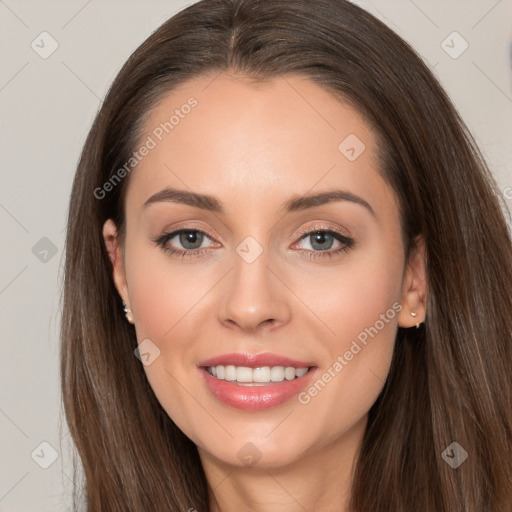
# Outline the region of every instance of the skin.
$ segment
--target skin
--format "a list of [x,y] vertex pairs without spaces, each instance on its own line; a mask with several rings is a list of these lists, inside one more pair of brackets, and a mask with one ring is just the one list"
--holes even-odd
[[[359,113],[304,77],[290,76],[254,85],[242,76],[224,73],[212,81],[212,77],[197,77],[169,93],[149,114],[145,137],[193,95],[199,103],[137,166],[130,174],[126,200],[126,244],[121,248],[113,221],[104,223],[104,238],[113,266],[113,276],[118,292],[131,311],[126,318],[135,325],[138,342],[149,339],[160,349],[160,355],[144,369],[158,399],[171,418],[197,446],[209,482],[220,508],[213,504],[211,510],[283,512],[305,510],[339,511],[347,502],[354,460],[365,430],[368,411],[377,398],[389,371],[397,327],[411,327],[424,320],[426,294],[424,245],[422,239],[406,262],[400,232],[400,220],[395,195],[380,174],[375,136]],[[273,353],[305,361],[314,361],[321,376],[366,328],[374,325],[395,303],[402,308],[307,405],[294,398],[264,411],[244,411],[225,405],[211,395],[197,371],[198,361],[230,352]],[[181,227],[206,231],[201,254],[184,259],[167,253],[152,240]],[[289,198],[334,189],[345,189],[369,202],[376,215],[356,202],[336,201],[284,215],[279,208]],[[214,196],[224,203],[223,215],[167,200],[142,207],[149,197],[167,186]],[[313,229],[335,228],[356,241],[352,249],[329,257],[321,255],[344,246],[335,239],[316,246],[314,237],[298,233],[301,228]],[[356,134],[366,148],[355,161],[349,161],[337,147],[350,134]],[[235,250],[250,235],[263,248],[260,257],[248,264]],[[247,443],[258,461],[251,467],[245,467],[238,453]],[[183,252],[198,246],[180,244],[179,235],[166,243]]]

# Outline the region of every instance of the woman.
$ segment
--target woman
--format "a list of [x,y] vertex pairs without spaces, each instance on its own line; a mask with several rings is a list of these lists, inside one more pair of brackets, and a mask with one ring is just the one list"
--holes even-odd
[[66,418],[84,470],[87,510],[326,511],[502,512],[512,507],[512,424],[511,391],[512,275],[510,234],[501,209],[503,199],[470,134],[439,84],[414,51],[385,25],[360,8],[342,0],[211,0],[195,3],[168,20],[138,48],[118,74],[89,133],[75,177],[68,218],[62,335],[62,387]]

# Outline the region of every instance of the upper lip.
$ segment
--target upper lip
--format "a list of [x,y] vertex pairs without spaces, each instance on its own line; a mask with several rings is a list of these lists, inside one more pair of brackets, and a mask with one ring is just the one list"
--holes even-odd
[[268,367],[279,366],[301,368],[315,366],[312,362],[304,361],[300,361],[276,354],[268,353],[253,354],[245,353],[233,353],[216,356],[202,361],[197,365],[200,367],[207,367],[220,365],[224,366],[228,365],[249,367],[252,368],[270,366]]

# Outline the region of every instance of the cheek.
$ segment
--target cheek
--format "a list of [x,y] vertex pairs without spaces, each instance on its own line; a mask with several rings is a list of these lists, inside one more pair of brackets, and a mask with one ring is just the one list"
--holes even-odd
[[175,334],[180,329],[182,320],[191,312],[208,289],[208,285],[210,272],[204,267],[192,266],[186,262],[181,263],[175,258],[171,259],[161,250],[143,242],[135,242],[129,257],[126,262],[127,277],[130,293],[130,298],[138,336],[139,339],[148,338],[158,340],[171,339],[176,341]]
[[330,267],[318,267],[303,273],[295,279],[298,286],[294,288],[310,311],[314,313],[318,323],[326,337],[333,355],[348,349],[351,341],[360,337],[364,342],[364,332],[376,324],[377,330],[386,338],[393,337],[393,332],[396,326],[402,280],[403,264],[399,250],[391,252],[384,243],[374,243],[371,248],[350,254],[338,265]]
[[[212,271],[206,272],[185,271],[186,263],[182,266],[169,258],[158,249],[146,249],[140,246],[132,251],[126,263],[127,275],[138,343],[150,340],[158,349],[158,357],[143,367],[149,383],[161,405],[180,429],[190,435],[196,428],[195,419],[198,415],[197,404],[193,397],[199,392],[190,385],[192,379],[196,385],[194,373],[195,363],[198,359],[198,347],[192,342],[200,330],[201,321],[197,316],[204,315],[202,298],[214,283],[211,278]],[[152,350],[156,350],[152,344]]]
[[[360,421],[372,406],[382,389],[388,374],[392,358],[397,328],[403,262],[398,250],[392,254],[382,244],[372,251],[362,252],[326,277],[309,280],[300,293],[322,321],[323,343],[329,355],[319,373],[318,380],[300,396],[299,400],[308,412],[311,428],[321,429],[329,425],[326,435],[326,442],[343,430]],[[314,282],[322,284],[322,293],[312,287]]]

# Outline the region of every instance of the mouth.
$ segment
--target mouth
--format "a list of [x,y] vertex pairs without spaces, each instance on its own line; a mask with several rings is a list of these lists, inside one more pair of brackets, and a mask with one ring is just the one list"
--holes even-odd
[[218,401],[235,408],[252,411],[266,409],[280,405],[288,401],[302,390],[311,382],[318,371],[318,367],[311,362],[299,361],[267,353],[255,355],[235,353],[217,357],[201,362],[198,367],[208,390]]
[[253,368],[245,366],[225,365],[205,366],[204,368],[207,372],[216,379],[228,381],[238,385],[247,386],[263,386],[272,383],[279,383],[294,380],[302,377],[315,367],[271,366],[266,366]]

